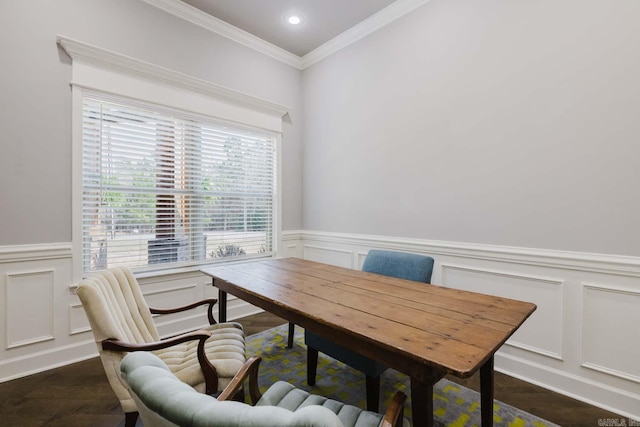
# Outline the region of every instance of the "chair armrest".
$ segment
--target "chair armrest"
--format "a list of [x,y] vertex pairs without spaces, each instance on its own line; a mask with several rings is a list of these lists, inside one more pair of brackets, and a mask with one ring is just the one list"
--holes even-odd
[[160,341],[140,344],[136,343],[130,343],[114,339],[107,339],[102,342],[102,348],[105,350],[125,352],[142,351],[153,351],[166,348],[189,341],[207,339],[211,336],[211,332],[205,331],[196,331],[179,335]]
[[205,343],[207,339],[211,337],[211,332],[199,330],[179,335],[165,339],[161,341],[141,344],[134,343],[130,343],[114,339],[108,339],[101,342],[103,350],[107,350],[119,352],[153,351],[170,347],[175,345],[194,340],[199,340],[197,351],[198,360],[204,377],[205,382],[206,394],[212,394],[217,392],[218,384],[218,377],[216,369],[207,358],[205,352]]
[[395,394],[385,414],[381,427],[398,427],[402,426],[403,422],[404,407],[406,396],[403,392],[398,391]]
[[249,377],[249,389],[252,405],[255,405],[262,396],[259,389],[258,380],[258,373],[259,365],[262,357],[256,356],[247,360],[242,367],[236,374],[231,381],[218,397],[219,402],[232,399],[241,389],[246,378]]
[[153,314],[167,314],[176,313],[192,309],[202,305],[209,304],[207,315],[208,314],[209,325],[213,325],[217,323],[213,315],[213,308],[218,300],[211,298],[192,303],[184,306],[174,308],[164,309],[150,308],[150,312]]

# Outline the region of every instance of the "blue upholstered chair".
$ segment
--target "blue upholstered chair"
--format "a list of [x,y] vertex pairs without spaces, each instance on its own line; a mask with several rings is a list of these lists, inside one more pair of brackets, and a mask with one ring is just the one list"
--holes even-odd
[[[309,385],[315,385],[318,357],[318,352],[324,353],[364,373],[366,378],[367,410],[378,411],[379,402],[380,376],[387,368],[381,364],[356,352],[336,344],[315,333],[305,330],[305,343],[307,347],[307,381]],[[370,250],[367,255],[363,264],[362,270],[368,272],[419,282],[430,283],[434,261],[431,257],[416,254],[379,250]]]
[[[225,389],[216,397],[198,392],[193,388],[176,378],[163,361],[150,352],[133,352],[124,357],[120,365],[120,370],[140,413],[144,425],[156,427],[284,427],[392,427],[409,426],[408,421],[402,416],[406,396],[401,392],[397,392],[384,415],[368,411],[320,396],[310,394],[286,382],[278,381],[263,394],[259,391],[258,376],[259,357],[250,358]],[[248,380],[251,400],[254,406],[228,399],[237,394],[245,380]]]

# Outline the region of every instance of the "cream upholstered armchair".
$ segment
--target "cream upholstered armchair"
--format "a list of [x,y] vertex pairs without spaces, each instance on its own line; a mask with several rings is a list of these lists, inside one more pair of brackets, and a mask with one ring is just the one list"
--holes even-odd
[[[212,394],[224,389],[246,361],[243,329],[240,324],[230,322],[217,324],[213,316],[213,307],[217,300],[209,299],[174,309],[150,309],[143,297],[139,284],[128,268],[114,268],[92,275],[79,283],[77,292],[88,318],[108,380],[123,408],[127,426],[135,425],[138,415],[136,404],[120,375],[120,362],[128,352],[151,351],[163,361],[177,378],[200,392]],[[208,311],[209,325],[197,331],[164,339],[160,338],[151,314],[168,314],[190,309],[209,304]]]

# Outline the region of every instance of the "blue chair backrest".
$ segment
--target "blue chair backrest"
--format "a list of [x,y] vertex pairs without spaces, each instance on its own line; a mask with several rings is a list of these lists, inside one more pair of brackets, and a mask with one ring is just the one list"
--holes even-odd
[[432,257],[422,255],[384,250],[370,250],[365,259],[362,267],[362,271],[374,273],[424,283],[430,283],[433,269],[434,261]]

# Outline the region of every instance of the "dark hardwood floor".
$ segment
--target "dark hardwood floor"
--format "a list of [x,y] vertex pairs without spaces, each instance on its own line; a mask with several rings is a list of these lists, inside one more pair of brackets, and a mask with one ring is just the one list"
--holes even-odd
[[[114,427],[123,421],[123,415],[120,406],[107,381],[100,360],[96,358],[27,377],[0,384],[0,426],[67,426]],[[590,427],[599,425],[599,420],[611,418],[622,419],[622,417],[496,372],[495,381],[495,398],[516,407],[563,426]],[[268,313],[262,313],[238,320],[243,324],[246,334],[250,335],[284,323],[282,319]],[[450,377],[449,379],[467,387],[479,390],[479,380],[477,375],[467,380]]]

